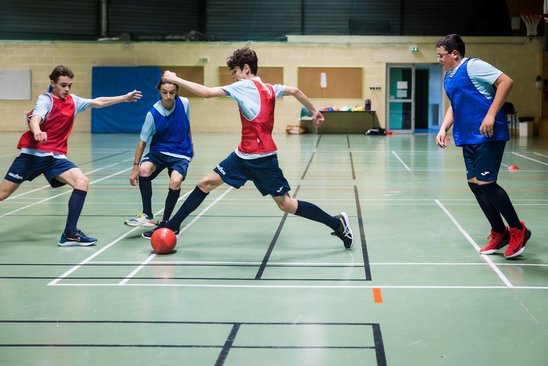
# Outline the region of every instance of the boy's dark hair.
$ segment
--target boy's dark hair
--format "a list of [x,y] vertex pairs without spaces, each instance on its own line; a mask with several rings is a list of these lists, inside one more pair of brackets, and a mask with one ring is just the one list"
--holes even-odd
[[68,67],[63,65],[57,65],[53,70],[49,76],[50,80],[57,84],[59,77],[64,76],[71,78],[71,79],[74,78],[74,74],[72,70]]
[[160,90],[162,85],[166,84],[170,84],[175,85],[177,93],[179,89],[179,85],[177,84],[172,83],[165,81],[162,79],[161,78],[156,87],[157,90]]
[[258,59],[256,53],[252,49],[245,47],[247,48],[241,48],[234,51],[232,55],[227,60],[227,65],[231,71],[232,70],[237,67],[243,68],[246,63],[249,66],[250,70],[253,75],[257,75],[258,65]]
[[446,51],[450,53],[456,50],[463,58],[465,55],[465,46],[464,42],[461,37],[457,34],[450,34],[440,39],[436,44],[436,48],[443,47]]

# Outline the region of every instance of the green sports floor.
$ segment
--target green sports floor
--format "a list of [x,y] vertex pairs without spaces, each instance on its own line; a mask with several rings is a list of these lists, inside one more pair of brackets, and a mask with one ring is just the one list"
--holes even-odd
[[[238,190],[222,185],[186,221],[175,254],[154,255],[149,242],[140,236],[144,229],[124,226],[123,221],[141,211],[139,189],[128,184],[137,135],[95,135],[76,133],[71,137],[69,157],[88,175],[91,185],[78,227],[87,234],[100,239],[94,248],[58,248],[57,243],[65,223],[69,189],[50,189],[43,177],[26,183],[0,206],[0,364],[5,366],[144,365],[248,366],[359,365],[394,366],[548,365],[548,141],[514,137],[507,146],[498,183],[507,190],[519,214],[533,233],[524,253],[514,260],[506,260],[502,255],[480,256],[477,249],[485,243],[489,227],[466,184],[460,148],[452,146],[442,151],[434,145],[434,135],[365,136],[361,135],[277,135],[280,163],[297,199],[312,201],[330,213],[348,212],[357,242],[352,250],[346,250],[326,226],[294,216],[284,215],[269,197],[262,197],[250,183]],[[181,202],[200,179],[237,146],[239,135],[199,134],[194,136],[195,155],[181,193]],[[0,169],[4,175],[17,153],[18,134],[0,134]],[[160,219],[167,188],[166,173],[154,180],[153,208]],[[520,166],[516,172],[506,168],[513,164]]]

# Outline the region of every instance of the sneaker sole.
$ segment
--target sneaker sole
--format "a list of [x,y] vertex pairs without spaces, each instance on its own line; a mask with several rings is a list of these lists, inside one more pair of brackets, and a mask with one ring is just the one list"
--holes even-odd
[[60,243],[59,241],[58,246],[61,247],[72,247],[77,246],[84,247],[93,246],[97,243],[95,242],[84,242],[86,243],[80,242],[70,242]]
[[508,258],[513,258],[521,254],[525,250],[525,246],[527,242],[531,236],[531,232],[528,228],[527,230],[526,236],[522,247],[522,248],[515,253],[508,256],[505,253],[505,258],[510,259]]
[[351,228],[348,215],[344,212],[341,212],[341,215],[345,221],[346,226],[348,227],[348,231],[349,231],[352,237],[352,241],[348,247],[347,248],[345,244],[345,249],[352,249],[355,240],[354,239],[354,235],[352,230],[351,229]]
[[142,224],[138,223],[132,223],[125,221],[124,224],[131,227],[155,227],[156,225],[157,224],[146,223]]
[[497,252],[501,249],[508,245],[508,242],[506,243],[500,247],[495,249],[485,250],[487,251],[481,251],[480,249],[479,253],[483,255],[489,255],[493,254]]

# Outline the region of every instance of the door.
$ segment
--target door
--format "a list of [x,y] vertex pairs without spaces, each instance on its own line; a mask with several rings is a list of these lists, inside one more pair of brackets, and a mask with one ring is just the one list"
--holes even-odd
[[392,65],[387,65],[387,111],[388,129],[404,133],[426,132],[431,134],[438,131],[440,122],[444,116],[441,108],[443,99],[443,74],[440,63],[426,64]]
[[387,88],[388,109],[387,113],[388,117],[388,129],[402,133],[412,133],[415,131],[414,114],[414,87],[415,69],[414,65],[389,65],[387,75],[388,75]]

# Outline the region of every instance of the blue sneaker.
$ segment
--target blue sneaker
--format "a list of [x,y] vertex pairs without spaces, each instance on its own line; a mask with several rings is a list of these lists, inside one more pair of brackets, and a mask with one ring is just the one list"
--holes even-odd
[[80,246],[93,246],[97,242],[96,238],[89,237],[84,234],[81,230],[76,229],[75,233],[72,235],[67,235],[63,233],[60,240],[57,244],[61,247]]

